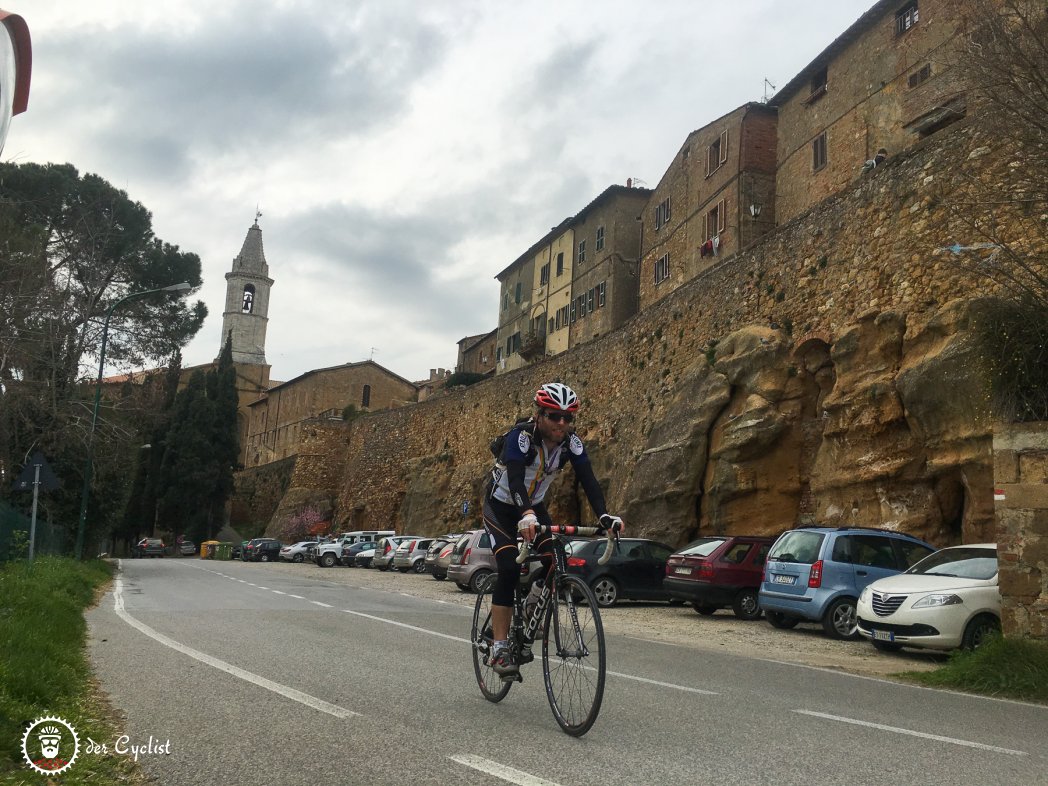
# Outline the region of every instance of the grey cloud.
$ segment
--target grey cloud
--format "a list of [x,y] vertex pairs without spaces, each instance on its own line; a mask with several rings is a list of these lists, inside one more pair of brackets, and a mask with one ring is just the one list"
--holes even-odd
[[[401,110],[414,81],[440,60],[448,42],[438,30],[413,19],[379,31],[366,24],[341,27],[325,26],[331,19],[270,10],[263,19],[257,10],[220,21],[194,35],[146,32],[110,36],[102,48],[97,39],[84,35],[56,35],[37,44],[37,63],[45,62],[67,112],[74,116],[89,108],[94,118],[113,117],[101,130],[82,129],[83,133],[117,152],[149,140],[145,147],[169,145],[193,151],[194,156],[224,154],[241,147],[268,149],[306,144],[314,135],[353,137],[389,120]],[[177,167],[188,155],[169,152],[171,167]]]

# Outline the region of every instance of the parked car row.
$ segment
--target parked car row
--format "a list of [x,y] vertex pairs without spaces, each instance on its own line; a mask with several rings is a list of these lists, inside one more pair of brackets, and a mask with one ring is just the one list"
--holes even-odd
[[[599,565],[605,541],[574,538],[567,546],[567,569],[590,585],[601,608],[632,600],[691,604],[696,612],[707,617],[727,607],[741,620],[756,620],[764,616],[772,627],[787,630],[804,621],[820,624],[826,635],[838,639],[869,639],[878,650],[895,651],[905,646],[941,650],[976,647],[1000,628],[1000,598],[997,586],[997,552],[995,544],[979,544],[939,549],[910,535],[883,529],[852,527],[805,527],[786,531],[776,538],[760,536],[705,536],[677,550],[664,543],[646,538],[620,538],[607,565]],[[451,579],[461,590],[476,592],[497,568],[489,535],[483,528],[445,536],[393,535],[342,541],[339,564],[429,574],[436,580]],[[305,541],[281,548],[276,540],[261,538],[243,544],[243,559],[304,561],[316,542]]]

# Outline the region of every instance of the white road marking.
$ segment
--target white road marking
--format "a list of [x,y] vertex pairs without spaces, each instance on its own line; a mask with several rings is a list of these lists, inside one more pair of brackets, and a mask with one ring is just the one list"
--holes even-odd
[[1012,755],[1025,756],[1027,752],[1015,750],[974,742],[895,727],[828,714],[803,710],[792,710],[796,713],[875,729],[958,745]]
[[158,632],[134,618],[125,610],[122,594],[122,579],[118,577],[115,581],[114,598],[114,612],[128,624],[159,643],[212,667],[312,708],[341,719],[362,715],[361,714],[327,702],[297,690],[269,680],[182,644]]
[[287,594],[283,592],[278,590],[273,589],[275,590],[271,590],[273,593],[282,595],[286,595]]
[[686,645],[659,640],[626,635],[625,638],[648,643],[653,643],[666,646],[677,647],[683,647]]
[[[345,613],[404,628],[418,632],[467,644],[471,644],[469,639],[439,632],[397,621],[348,609],[341,609]],[[716,696],[721,693],[642,677],[608,670],[608,675],[656,686],[668,688],[696,694]],[[333,608],[331,605],[310,599],[310,603],[326,608]],[[416,597],[408,593],[401,592],[395,593],[409,597]],[[585,670],[596,671],[593,667],[585,666]],[[451,605],[446,601],[439,600],[435,602]],[[275,590],[270,590],[279,594],[288,594]],[[268,589],[263,586],[258,589]],[[304,599],[299,596],[289,596]]]
[[463,765],[496,777],[502,780],[521,786],[559,786],[556,783],[508,766],[477,756],[465,754],[448,756],[449,759]]
[[721,695],[716,692],[660,681],[608,670],[606,673],[609,675],[653,685],[704,695]]
[[408,624],[348,609],[342,609],[343,612],[349,614],[372,620],[443,638],[467,644],[471,643],[469,639],[450,635]]
[[288,593],[288,597],[304,600],[306,599],[302,596],[297,595]]

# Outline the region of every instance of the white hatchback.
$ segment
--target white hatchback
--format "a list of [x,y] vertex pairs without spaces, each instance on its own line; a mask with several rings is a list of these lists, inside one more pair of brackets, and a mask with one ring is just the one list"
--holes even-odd
[[926,557],[901,574],[880,579],[869,584],[860,595],[857,607],[858,632],[870,640],[877,649],[894,652],[904,646],[941,650],[958,648],[973,649],[981,645],[987,636],[1000,630],[1001,601],[998,586],[997,548],[995,544],[973,544],[942,549]]

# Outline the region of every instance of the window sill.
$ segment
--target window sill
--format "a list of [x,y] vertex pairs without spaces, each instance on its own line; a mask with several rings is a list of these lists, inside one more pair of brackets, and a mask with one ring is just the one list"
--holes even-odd
[[811,93],[804,101],[805,104],[809,105],[813,104],[827,94],[827,85],[823,85]]

